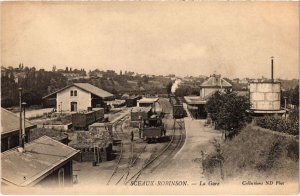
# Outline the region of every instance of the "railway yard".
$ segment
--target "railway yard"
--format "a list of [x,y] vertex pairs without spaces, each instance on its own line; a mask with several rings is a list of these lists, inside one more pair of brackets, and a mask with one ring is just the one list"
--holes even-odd
[[[205,151],[209,149],[210,140],[216,137],[220,137],[220,133],[204,126],[204,121],[197,120],[193,120],[189,115],[185,118],[174,121],[172,107],[168,99],[162,97],[159,101],[159,109],[165,113],[163,121],[166,131],[166,137],[158,142],[145,142],[144,139],[139,137],[139,128],[130,127],[130,114],[128,108],[124,108],[121,115],[111,121],[113,125],[113,149],[114,159],[109,161],[99,163],[95,166],[89,162],[75,162],[73,166],[74,174],[78,176],[77,183],[73,186],[87,186],[91,184],[108,185],[112,186],[119,185],[135,185],[138,181],[157,180],[181,180],[185,177],[192,177],[196,181],[202,178],[202,170],[199,163],[195,160],[201,156],[199,147],[205,147]],[[131,142],[131,135],[133,132],[133,139]],[[199,128],[204,130],[199,132]]]

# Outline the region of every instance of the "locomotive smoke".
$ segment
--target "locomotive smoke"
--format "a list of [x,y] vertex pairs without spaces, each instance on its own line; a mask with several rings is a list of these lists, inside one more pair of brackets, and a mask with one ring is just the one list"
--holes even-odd
[[181,82],[181,80],[180,79],[176,79],[174,83],[171,88],[171,92],[174,94],[176,90]]

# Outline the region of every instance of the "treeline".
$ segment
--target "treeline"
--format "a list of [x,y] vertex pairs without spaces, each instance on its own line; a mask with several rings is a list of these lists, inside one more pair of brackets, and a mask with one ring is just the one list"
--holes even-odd
[[17,68],[10,68],[1,73],[1,103],[2,107],[9,107],[13,106],[18,105],[19,101],[19,94],[18,89],[20,86],[23,90],[23,95],[22,99],[29,105],[38,105],[42,103],[42,97],[49,93],[59,89],[67,85],[67,79],[61,73],[45,71],[44,69],[36,70],[34,67],[30,68],[26,67],[24,68],[20,67],[23,69]]
[[43,69],[38,70],[34,67],[25,67],[21,63],[18,68],[8,67],[9,68],[1,67],[1,99],[2,107],[8,107],[17,106],[19,103],[18,87],[23,87],[23,100],[29,105],[40,105],[42,102],[42,97],[73,83],[80,82],[92,84],[117,96],[120,97],[125,93],[154,94],[167,94],[167,88],[165,87],[171,88],[171,79],[161,76],[133,75],[133,72],[128,72],[117,74],[114,70],[101,71],[97,69],[89,73],[92,73],[92,77],[80,77],[74,78],[72,74],[69,77],[68,73],[77,73],[85,75],[85,69],[76,70],[78,69],[73,70],[67,67],[65,70],[58,69],[57,71],[55,65],[51,71],[46,71]]

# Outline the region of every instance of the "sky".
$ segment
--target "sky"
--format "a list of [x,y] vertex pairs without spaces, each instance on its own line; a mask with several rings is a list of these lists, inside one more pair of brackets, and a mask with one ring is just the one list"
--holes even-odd
[[252,77],[257,78],[262,76],[270,77],[270,57],[274,55],[274,78],[290,79],[299,77],[299,2],[55,2],[2,2],[1,11],[1,65],[16,67],[21,62],[26,66],[33,66],[50,70],[54,64],[58,69],[67,67],[105,70],[110,69],[118,71],[123,70],[128,70],[140,73],[160,75],[175,74],[179,76],[193,75],[194,76],[218,73],[225,77],[234,78]]

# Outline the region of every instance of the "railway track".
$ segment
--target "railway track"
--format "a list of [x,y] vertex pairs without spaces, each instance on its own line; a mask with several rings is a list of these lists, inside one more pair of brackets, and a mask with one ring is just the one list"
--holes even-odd
[[175,151],[181,146],[184,140],[184,136],[182,131],[180,128],[179,133],[179,135],[176,135],[176,129],[174,128],[173,134],[170,141],[162,150],[155,154],[153,158],[146,162],[141,169],[140,169],[128,179],[125,183],[126,184],[127,184],[132,181],[136,181],[140,176],[141,174],[147,170],[151,172],[152,172],[162,164],[166,163],[172,156]]
[[[107,185],[108,185],[114,181],[117,181],[114,183],[117,183],[121,175],[127,164],[131,162],[132,156],[130,152],[132,152],[132,144],[129,140],[128,142],[128,136],[127,134],[123,132],[123,130],[122,126],[126,119],[126,116],[118,121],[113,125],[115,129],[115,130],[113,133],[115,138],[117,138],[120,142],[120,151],[119,156],[117,160],[117,162],[112,174],[109,179],[107,183]],[[126,139],[121,139],[121,138],[125,138]]]
[[[134,150],[134,144],[130,140],[129,135],[123,132],[122,125],[126,119],[124,118],[115,123],[115,133],[118,138],[124,138],[120,144],[120,154],[115,168],[110,178],[107,183],[107,185],[112,184],[117,185],[121,183],[125,185],[131,181],[135,181],[139,178],[142,173],[147,172],[151,173],[168,162],[173,156],[175,151],[177,153],[178,148],[182,146],[185,136],[182,129],[175,129],[175,122],[173,128],[173,133],[171,137],[169,142],[163,147],[159,150],[153,153],[146,162],[142,159],[139,159],[140,155],[146,150],[147,144],[140,150]],[[169,112],[166,116],[169,120],[171,116]],[[165,105],[167,103],[162,103]]]
[[115,167],[112,174],[109,179],[107,183],[108,186],[110,184],[117,185],[123,181],[124,183],[128,177],[130,173],[130,170],[134,165],[137,161],[140,155],[142,154],[146,147],[146,144],[142,149],[135,157],[134,154],[134,144],[131,142],[128,134],[124,133],[123,128],[123,124],[127,119],[126,117],[120,120],[121,121],[116,122],[114,126],[115,128],[114,135],[115,133],[116,138],[124,138],[121,140],[120,147],[120,153]]

